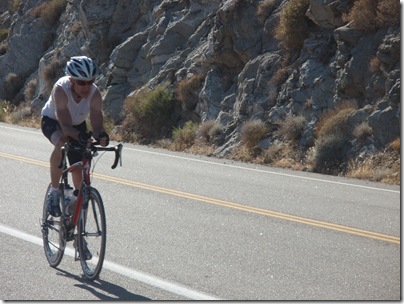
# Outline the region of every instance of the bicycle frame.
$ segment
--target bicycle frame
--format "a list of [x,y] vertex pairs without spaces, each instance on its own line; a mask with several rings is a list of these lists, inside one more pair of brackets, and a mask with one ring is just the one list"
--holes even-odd
[[[81,148],[77,147],[73,147],[68,144],[62,147],[62,159],[59,168],[63,168],[61,180],[65,188],[69,188],[68,177],[68,173],[80,168],[82,175],[82,182],[77,199],[77,204],[72,218],[69,222],[69,230],[70,230],[77,226],[78,221],[80,217],[80,213],[82,209],[84,196],[86,195],[88,190],[91,186],[91,176],[90,172],[91,168],[91,162],[96,152],[101,151],[115,151],[115,160],[111,168],[115,169],[118,163],[118,161],[122,162],[121,155],[122,147],[122,143],[114,147],[96,147],[97,143],[93,143],[90,147],[87,147],[83,153],[83,160],[73,164],[68,167],[67,165],[66,158],[68,149],[74,149],[80,152]],[[64,210],[62,212],[64,215]]]

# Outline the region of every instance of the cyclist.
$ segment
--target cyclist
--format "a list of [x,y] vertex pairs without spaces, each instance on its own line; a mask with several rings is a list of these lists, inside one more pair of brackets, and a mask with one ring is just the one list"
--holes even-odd
[[[66,65],[66,75],[62,77],[54,84],[51,95],[42,109],[41,116],[42,114],[41,128],[43,133],[55,147],[50,157],[50,166],[51,188],[47,196],[48,212],[55,217],[60,217],[61,213],[59,202],[59,191],[58,187],[62,171],[59,167],[62,155],[61,148],[69,138],[77,141],[82,145],[92,143],[87,131],[86,119],[89,115],[94,137],[103,146],[109,145],[109,135],[104,131],[102,105],[102,99],[100,91],[94,82],[98,74],[98,68],[91,58],[84,56],[76,56],[70,58]],[[81,170],[76,170],[72,172],[72,178],[76,194],[81,185]],[[81,160],[81,153],[69,151],[68,158],[70,165]]]

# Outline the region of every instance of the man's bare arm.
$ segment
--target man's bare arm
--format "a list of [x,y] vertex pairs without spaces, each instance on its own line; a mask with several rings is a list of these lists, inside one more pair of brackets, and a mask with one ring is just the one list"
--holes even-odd
[[90,105],[90,118],[91,124],[95,138],[98,138],[101,131],[104,131],[102,107],[102,97],[99,91],[100,90],[96,90],[92,98]]

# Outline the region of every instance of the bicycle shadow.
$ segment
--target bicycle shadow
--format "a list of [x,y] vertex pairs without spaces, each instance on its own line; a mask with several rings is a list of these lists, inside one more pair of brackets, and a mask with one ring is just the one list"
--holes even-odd
[[[92,281],[85,279],[84,277],[72,274],[62,269],[56,268],[59,271],[55,274],[59,275],[64,276],[68,278],[73,279],[81,283],[82,284],[75,284],[74,286],[90,292],[94,295],[101,300],[112,301],[151,301],[151,299],[140,295],[129,292],[128,290],[122,287],[104,280],[99,279]],[[116,295],[112,296],[109,295]]]

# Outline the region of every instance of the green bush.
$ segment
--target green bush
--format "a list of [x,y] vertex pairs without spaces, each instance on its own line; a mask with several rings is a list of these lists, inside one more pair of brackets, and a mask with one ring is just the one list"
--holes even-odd
[[172,93],[164,86],[160,86],[152,90],[143,90],[136,93],[135,95],[127,97],[125,101],[126,118],[123,122],[123,138],[127,140],[132,140],[133,136],[133,133],[137,133],[140,141],[149,141],[162,136],[167,135],[170,133],[174,125],[176,104]]
[[174,149],[178,151],[182,151],[192,146],[195,142],[196,137],[199,126],[198,124],[191,121],[189,121],[181,128],[175,128],[173,132],[173,141]]

